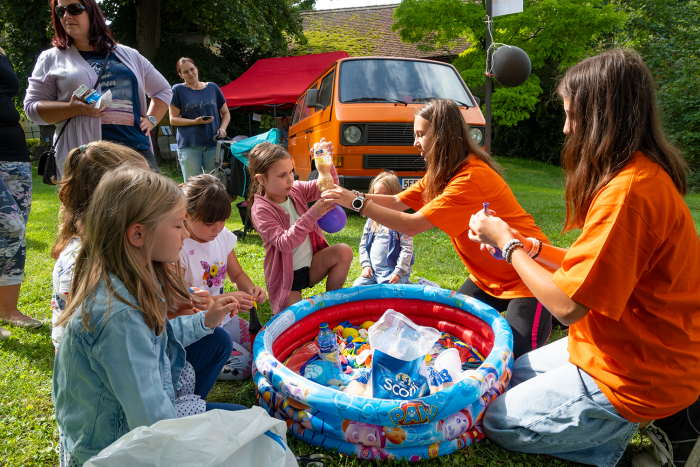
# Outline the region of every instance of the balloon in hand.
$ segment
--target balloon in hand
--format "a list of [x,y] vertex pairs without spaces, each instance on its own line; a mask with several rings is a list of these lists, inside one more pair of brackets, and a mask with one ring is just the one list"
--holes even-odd
[[[334,187],[334,182],[330,172],[332,162],[331,157],[326,150],[324,145],[317,142],[314,146],[314,156],[317,169],[319,173],[319,177],[317,182],[319,190],[323,192]],[[347,217],[345,211],[341,207],[336,204],[333,209],[326,213],[322,218],[318,220],[318,224],[321,229],[328,233],[337,233],[345,227],[347,221]]]
[[345,227],[347,221],[347,217],[345,211],[340,206],[336,204],[333,209],[326,213],[317,223],[322,230],[328,233],[337,233]]

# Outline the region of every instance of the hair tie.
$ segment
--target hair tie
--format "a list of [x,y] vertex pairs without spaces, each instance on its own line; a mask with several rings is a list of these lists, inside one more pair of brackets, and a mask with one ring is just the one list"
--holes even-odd
[[84,153],[86,149],[86,145],[81,145],[79,148],[80,153]]

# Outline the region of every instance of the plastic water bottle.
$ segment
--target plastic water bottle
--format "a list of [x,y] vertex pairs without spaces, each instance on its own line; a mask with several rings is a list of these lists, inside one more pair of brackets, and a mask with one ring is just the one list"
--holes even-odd
[[342,380],[342,373],[341,366],[335,333],[329,328],[327,322],[320,323],[320,330],[317,338],[319,350],[319,355],[323,363],[323,372],[326,385],[338,385]]

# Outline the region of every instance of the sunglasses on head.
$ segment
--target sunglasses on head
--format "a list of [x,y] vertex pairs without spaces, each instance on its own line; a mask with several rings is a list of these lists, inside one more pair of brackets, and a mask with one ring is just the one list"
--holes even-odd
[[55,8],[55,13],[59,18],[63,18],[67,11],[71,16],[75,16],[80,15],[86,10],[86,7],[79,3],[73,3],[66,6],[61,6],[57,5]]

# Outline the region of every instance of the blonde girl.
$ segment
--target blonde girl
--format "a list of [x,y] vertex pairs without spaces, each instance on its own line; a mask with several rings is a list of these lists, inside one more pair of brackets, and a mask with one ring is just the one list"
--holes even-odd
[[[214,381],[231,351],[230,344],[212,352],[190,355],[185,348],[216,332],[221,319],[237,312],[238,304],[234,297],[222,297],[211,306],[208,312],[168,320],[165,312],[192,298],[178,270],[169,265],[177,262],[184,241],[189,235],[184,225],[186,213],[184,196],[173,180],[140,168],[119,168],[103,178],[94,193],[84,219],[83,247],[77,257],[67,308],[56,324],[66,327],[55,361],[52,393],[59,430],[61,465],[80,465],[125,434],[135,428],[178,416],[174,401],[180,376],[187,361],[191,361],[199,384],[213,373]],[[204,400],[210,385],[197,394]],[[220,329],[220,335],[230,340],[229,335]]]
[[[408,283],[415,257],[412,237],[387,228],[372,219],[368,219],[365,225],[359,249],[362,272],[360,277],[354,281],[353,286],[357,286],[387,283],[391,284]],[[368,194],[391,195],[396,195],[402,191],[399,179],[393,171],[386,170],[374,178],[370,184]]]
[[148,165],[141,155],[132,149],[119,144],[103,141],[97,141],[72,150],[68,155],[65,163],[63,179],[59,182],[60,218],[59,230],[51,254],[56,261],[53,270],[53,291],[51,299],[52,319],[52,339],[54,346],[58,348],[64,328],[56,325],[65,308],[73,276],[75,260],[81,247],[84,234],[84,218],[92,195],[104,174],[123,164],[127,164],[148,169]]
[[[253,179],[249,203],[255,228],[263,240],[266,253],[264,264],[265,279],[272,310],[275,315],[288,306],[301,300],[303,289],[311,287],[327,277],[326,290],[335,290],[343,287],[352,261],[352,250],[346,243],[329,246],[316,221],[333,208],[334,204],[320,199],[321,195],[316,181],[295,181],[291,155],[280,146],[264,143],[255,147],[249,154],[249,169]],[[334,181],[338,183],[335,167],[331,166],[331,171]],[[332,153],[332,145],[322,140],[322,141]],[[316,201],[312,208],[308,208],[307,202]]]

